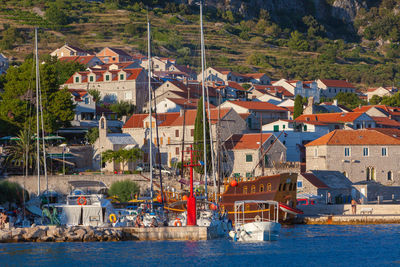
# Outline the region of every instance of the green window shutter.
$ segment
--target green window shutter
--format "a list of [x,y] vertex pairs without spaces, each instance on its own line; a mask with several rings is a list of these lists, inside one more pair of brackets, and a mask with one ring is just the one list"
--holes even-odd
[[252,154],[247,154],[246,157],[246,162],[252,162],[253,161],[252,156]]
[[237,178],[241,177],[240,176],[240,173],[234,173],[234,177]]
[[247,172],[246,174],[246,178],[252,177],[252,173],[251,172]]
[[274,125],[273,128],[274,132],[279,132],[279,125]]

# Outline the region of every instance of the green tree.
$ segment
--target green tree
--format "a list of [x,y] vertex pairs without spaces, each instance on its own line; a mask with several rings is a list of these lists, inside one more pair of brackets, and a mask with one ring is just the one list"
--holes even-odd
[[[37,158],[36,143],[35,139],[31,132],[26,129],[25,130],[21,130],[17,136],[17,139],[14,145],[7,147],[7,155],[8,155],[6,160],[7,166],[19,167],[23,170],[27,164],[28,169],[28,173],[33,173],[36,167]],[[44,157],[40,158],[40,162],[43,163],[43,158]],[[42,146],[40,146],[40,153],[42,153]]]
[[69,18],[65,12],[59,7],[55,4],[51,4],[47,10],[46,9],[45,15],[46,19],[53,25],[53,27],[57,29],[61,27],[62,26],[67,25],[69,21]]
[[97,127],[93,127],[95,128],[91,128],[86,134],[85,137],[88,141],[90,144],[94,144],[97,139],[98,139],[99,135],[99,129]]
[[337,94],[335,98],[336,99],[338,100],[338,104],[343,105],[351,109],[353,109],[359,106],[360,104],[363,105],[367,104],[366,102],[362,100],[354,93],[347,93],[341,92]]
[[116,113],[117,113],[118,118],[120,118],[123,116],[128,116],[132,115],[135,111],[136,109],[135,105],[131,104],[130,102],[124,101],[121,100],[116,103],[111,104],[109,107],[109,109]]
[[[197,111],[195,122],[194,135],[194,147],[196,159],[198,161],[204,161],[204,146],[203,125],[203,107],[202,102],[203,100],[202,96],[198,102]],[[206,113],[206,149],[206,154],[208,171],[212,170],[211,169],[210,167],[211,159],[211,150],[209,136],[209,125],[208,121],[207,112]],[[204,167],[202,166],[200,167],[196,167],[196,171],[203,174],[204,172]]]
[[[0,118],[16,128],[21,129],[26,125],[30,125],[32,131],[34,131],[36,126],[34,122],[36,117],[35,108],[36,103],[35,88],[34,61],[28,58],[20,67],[10,67],[6,75],[6,81],[4,87],[4,91],[1,95],[3,101],[0,107]],[[69,125],[69,121],[73,119],[74,113],[74,108],[70,93],[66,90],[59,90],[60,83],[59,72],[56,66],[56,62],[50,60],[40,65],[40,78],[41,84],[42,104],[44,115],[44,127],[46,132],[50,133],[55,131],[60,127],[64,127]]]
[[295,119],[300,116],[303,112],[303,103],[302,105],[303,99],[301,95],[296,95],[295,100],[294,107],[294,111],[293,118]]
[[100,93],[101,92],[96,89],[89,89],[88,92],[93,98],[94,101],[97,102],[101,99]]
[[4,30],[2,31],[0,41],[0,49],[5,50],[9,50],[13,48],[15,46],[23,42],[24,40],[18,29],[14,28],[15,27],[6,26]]
[[102,161],[110,163],[113,162],[120,164],[122,163],[122,171],[124,171],[125,165],[129,162],[133,162],[141,158],[142,158],[142,152],[143,151],[138,148],[126,149],[122,148],[116,151],[110,150],[108,150],[103,152],[102,155]]
[[381,100],[382,102],[382,97],[381,97],[377,95],[373,95],[369,102],[371,105],[376,105],[380,104]]
[[108,195],[111,196],[117,196],[120,201],[123,202],[127,202],[132,199],[133,199],[136,194],[139,194],[140,190],[140,188],[138,184],[133,181],[132,181],[128,179],[121,181],[117,181],[113,183],[108,191]]
[[307,41],[306,41],[301,33],[297,31],[295,31],[291,33],[291,37],[289,38],[288,45],[291,49],[301,51],[306,51],[309,49],[309,45]]
[[5,203],[7,202],[12,203],[16,203],[17,205],[21,205],[24,201],[24,197],[22,196],[25,196],[25,201],[29,201],[29,194],[25,189],[25,193],[22,187],[16,182],[3,181],[1,182],[0,183],[0,203]]

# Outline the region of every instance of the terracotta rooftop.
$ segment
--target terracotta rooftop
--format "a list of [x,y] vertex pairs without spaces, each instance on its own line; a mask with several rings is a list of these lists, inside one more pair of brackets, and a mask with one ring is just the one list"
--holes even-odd
[[[197,113],[197,110],[187,110],[185,116],[185,125],[194,125]],[[218,121],[218,108],[213,108],[215,109],[210,109],[211,115],[212,116],[207,116],[211,119],[211,124],[216,124]],[[179,126],[183,125],[183,116],[179,116],[176,120],[172,122],[169,126]],[[219,112],[220,112],[220,119],[221,119],[232,109],[228,108],[221,108]],[[208,115],[208,112],[206,108],[206,112]]]
[[242,74],[243,76],[255,79],[259,79],[265,75],[267,74],[264,73],[249,73],[245,74]]
[[387,135],[381,132],[374,129],[363,129],[361,130],[335,130],[305,145],[306,146],[336,145],[400,145],[400,139]]
[[97,56],[91,55],[89,56],[75,56],[63,57],[59,58],[60,61],[67,62],[77,62],[84,65],[88,64],[92,59],[96,57]]
[[261,111],[268,110],[282,111],[286,111],[286,109],[282,107],[277,106],[267,102],[253,101],[226,101],[226,102],[237,105],[250,110],[257,110]]
[[400,128],[400,122],[397,121],[389,118],[387,117],[375,117],[371,116],[371,117],[375,122],[378,126],[379,125],[387,127],[396,127]]
[[325,85],[328,87],[335,87],[350,88],[354,88],[356,87],[352,84],[346,81],[342,80],[336,80],[324,79],[319,80]]
[[359,112],[349,112],[347,113],[325,113],[317,114],[301,115],[295,119],[296,121],[309,122],[316,121],[324,123],[335,123],[352,122],[365,113]]
[[[177,105],[181,106],[185,106],[185,108],[194,109],[196,109],[198,104],[198,101],[201,99],[196,99],[192,98],[188,100],[189,99],[179,98],[166,98],[169,100],[173,102]],[[211,104],[210,103],[210,108],[215,108],[215,106]],[[209,103],[206,103],[206,107],[207,105]]]
[[240,91],[248,91],[244,89],[241,85],[236,82],[230,81],[227,82],[229,87],[233,88]]
[[[103,75],[107,72],[111,73],[112,74],[111,81],[118,81],[118,77],[117,74],[121,71],[126,72],[127,75],[126,80],[136,80],[139,75],[142,71],[144,69],[138,68],[134,69],[114,70],[104,70],[88,71],[84,71],[76,72],[79,73],[82,77],[82,81],[80,82],[84,83],[88,81],[88,75],[92,74],[96,74],[96,78],[94,82],[102,82],[103,80]],[[75,73],[64,83],[66,84],[70,84],[74,83],[73,77],[76,73]]]
[[259,149],[260,147],[260,143],[261,137],[263,143],[267,141],[271,136],[273,134],[259,133],[253,133],[251,134],[235,134],[225,141],[225,146],[227,150],[251,149]]

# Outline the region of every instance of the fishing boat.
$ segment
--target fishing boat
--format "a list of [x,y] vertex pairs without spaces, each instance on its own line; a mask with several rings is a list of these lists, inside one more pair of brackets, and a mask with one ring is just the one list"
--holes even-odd
[[275,201],[247,200],[242,201],[236,201],[234,204],[235,230],[229,233],[230,237],[235,241],[272,241],[278,238],[281,226],[278,220],[279,214],[279,203]]
[[261,201],[275,201],[279,203],[279,214],[278,218],[280,222],[284,222],[291,223],[296,215],[302,213],[302,211],[296,208],[297,180],[297,173],[282,173],[276,175],[256,177],[257,178],[248,178],[238,181],[234,179],[225,185],[225,191],[221,196],[221,209],[227,211],[231,220],[234,220],[234,206],[236,201],[254,200]]

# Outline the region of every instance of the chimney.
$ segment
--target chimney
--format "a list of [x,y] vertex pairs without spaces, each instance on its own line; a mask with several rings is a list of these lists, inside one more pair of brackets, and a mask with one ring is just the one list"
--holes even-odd
[[392,115],[390,113],[389,115],[389,119],[392,119]]
[[337,99],[334,99],[333,101],[333,105],[336,106],[338,105]]

